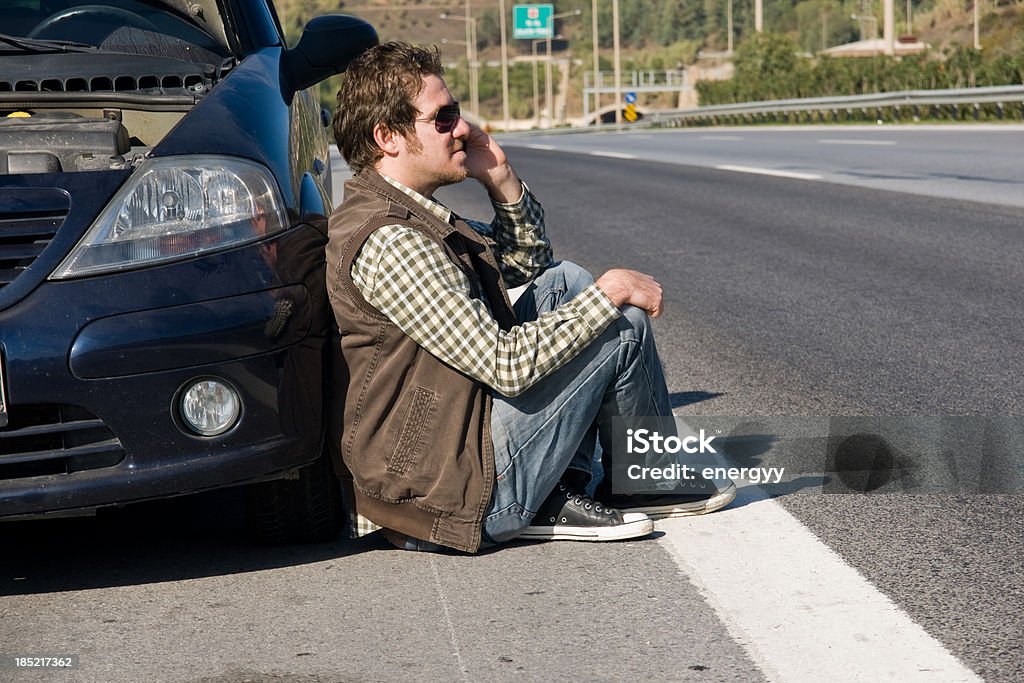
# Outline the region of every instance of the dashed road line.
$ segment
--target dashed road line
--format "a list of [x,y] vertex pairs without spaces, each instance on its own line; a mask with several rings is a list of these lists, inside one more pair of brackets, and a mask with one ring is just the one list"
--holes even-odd
[[620,159],[635,160],[639,156],[632,154],[609,151],[594,150],[588,153],[592,156]]
[[897,141],[887,140],[864,140],[842,139],[820,139],[816,142],[820,144],[847,145],[881,146],[889,146],[896,145]]
[[714,167],[719,170],[738,172],[804,180],[819,180],[823,177],[816,174],[804,173],[763,168],[732,165],[718,165]]

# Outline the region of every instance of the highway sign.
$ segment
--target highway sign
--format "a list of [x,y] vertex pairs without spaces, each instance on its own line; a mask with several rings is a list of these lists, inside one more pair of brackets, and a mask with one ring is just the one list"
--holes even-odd
[[513,36],[517,39],[541,39],[553,37],[553,23],[551,19],[553,15],[553,4],[529,4],[527,5],[515,5],[513,9],[514,27]]

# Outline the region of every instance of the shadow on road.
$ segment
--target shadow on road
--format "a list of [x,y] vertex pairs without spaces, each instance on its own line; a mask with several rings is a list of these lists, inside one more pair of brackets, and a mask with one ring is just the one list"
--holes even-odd
[[703,391],[691,391],[687,392],[674,392],[669,395],[670,405],[674,409],[716,398],[723,395],[722,393],[709,392]]
[[360,553],[387,549],[391,546],[375,536],[353,541],[341,536],[329,543],[275,546],[258,545],[246,536],[242,489],[231,489],[102,511],[94,517],[0,523],[0,541],[5,549],[0,557],[0,595],[33,594],[152,583],[258,571],[336,559]]

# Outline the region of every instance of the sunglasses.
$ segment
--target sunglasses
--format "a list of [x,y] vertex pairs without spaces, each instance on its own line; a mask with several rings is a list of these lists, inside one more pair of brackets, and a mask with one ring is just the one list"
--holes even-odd
[[457,103],[441,107],[433,117],[414,120],[418,121],[427,122],[433,121],[436,131],[441,134],[446,134],[452,131],[459,121],[461,117],[460,105]]

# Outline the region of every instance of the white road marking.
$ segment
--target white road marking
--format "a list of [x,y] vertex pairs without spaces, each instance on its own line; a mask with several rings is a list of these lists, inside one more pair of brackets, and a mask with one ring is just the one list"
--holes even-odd
[[588,154],[592,156],[622,159],[637,159],[638,157],[632,154],[609,151],[592,151]]
[[538,144],[528,144],[524,147],[531,149],[547,151],[551,151],[556,150],[556,147],[552,145]]
[[698,138],[702,140],[723,141],[742,141],[744,138],[740,136],[716,135],[705,135]]
[[728,508],[705,516],[661,521],[656,527],[667,534],[661,541],[721,619],[732,637],[746,649],[768,680],[799,683],[831,680],[888,681],[982,681],[889,599],[758,487],[738,482],[739,496]]
[[814,174],[785,171],[753,167],[730,165],[718,165],[714,168],[722,170],[763,175],[804,180],[820,180],[822,176]]
[[897,141],[887,140],[863,140],[841,139],[820,139],[816,142],[820,144],[851,145],[886,146],[896,145]]
[[455,659],[460,671],[462,680],[467,682],[470,681],[469,673],[461,654],[459,643],[453,625],[450,613],[448,601],[440,581],[439,572],[437,565],[437,558],[432,553],[430,556],[430,563],[433,573],[435,585],[442,608],[448,633],[449,639],[452,649],[452,654]]

